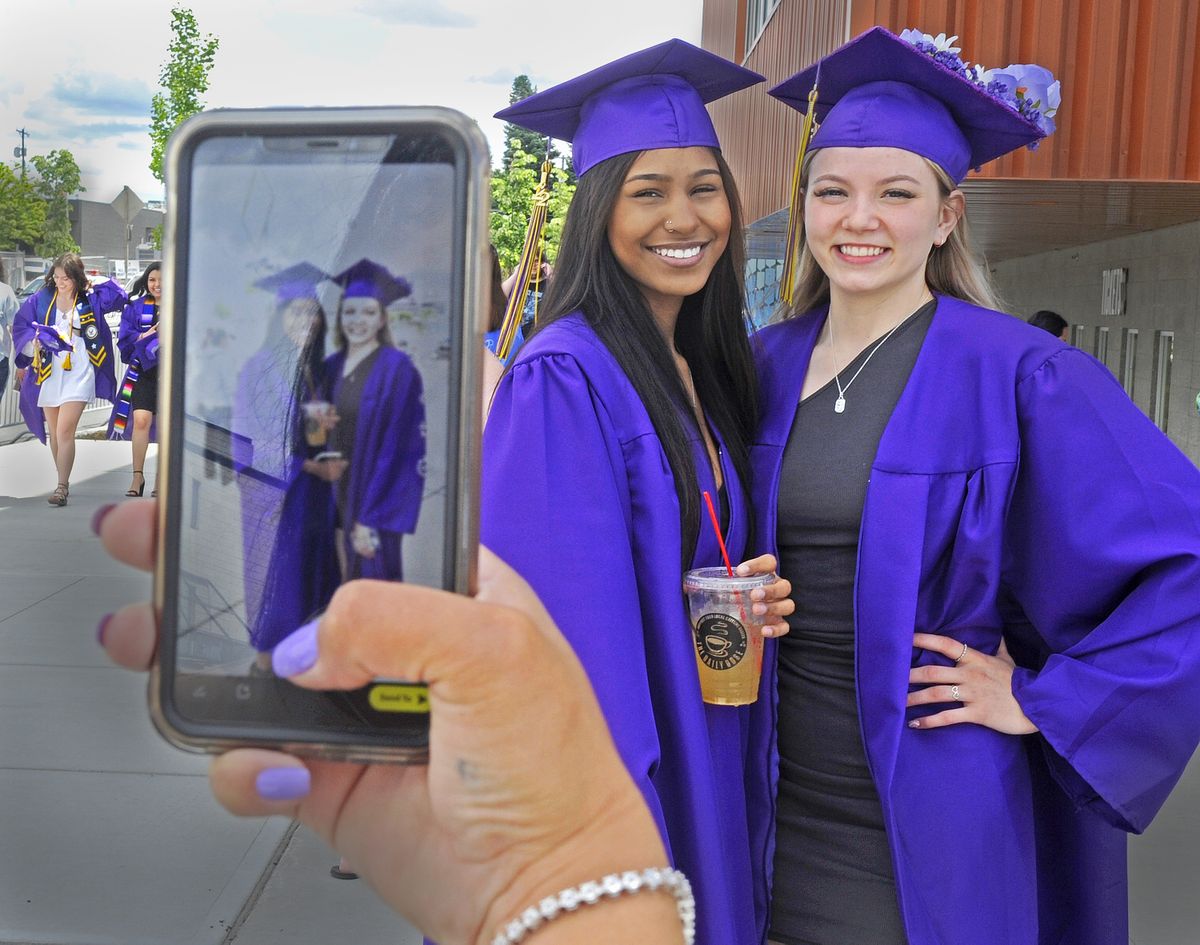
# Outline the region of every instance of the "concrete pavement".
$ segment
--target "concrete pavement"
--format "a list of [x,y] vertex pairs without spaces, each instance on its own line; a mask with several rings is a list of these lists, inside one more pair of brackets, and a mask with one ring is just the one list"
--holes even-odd
[[[308,832],[282,820],[239,820],[228,815],[212,800],[206,782],[206,759],[174,750],[154,732],[147,716],[144,677],[112,667],[94,642],[100,616],[150,593],[149,577],[109,560],[89,531],[90,516],[103,502],[117,501],[129,484],[130,445],[81,439],[68,507],[52,509],[44,500],[56,481],[47,448],[33,440],[0,447],[0,852],[0,943],[48,943],[52,945],[272,945],[316,943],[410,945],[421,940],[414,930],[386,909],[362,882],[338,882],[327,875],[335,856]],[[153,458],[146,471],[153,485]]]

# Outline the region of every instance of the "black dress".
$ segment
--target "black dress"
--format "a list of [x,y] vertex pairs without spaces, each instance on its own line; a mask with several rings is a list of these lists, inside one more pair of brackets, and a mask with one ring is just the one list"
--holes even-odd
[[[838,388],[833,381],[800,403],[785,451],[780,482],[777,533],[781,574],[792,582],[796,611],[789,620],[790,633],[780,640],[778,671],[778,741],[780,764],[770,939],[788,945],[905,945],[907,940],[897,905],[891,858],[878,795],[869,770],[859,723],[855,671],[854,595],[859,531],[869,474],[882,432],[908,379],[936,307],[932,301],[908,318],[872,355],[873,343],[839,373],[847,404],[843,413],[835,413]],[[870,360],[848,389],[845,385],[870,355]]]

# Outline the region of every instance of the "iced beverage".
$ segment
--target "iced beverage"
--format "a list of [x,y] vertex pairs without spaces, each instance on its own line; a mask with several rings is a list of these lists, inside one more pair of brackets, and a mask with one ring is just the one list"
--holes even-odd
[[333,409],[333,405],[323,401],[313,401],[302,404],[304,415],[304,428],[306,443],[311,447],[321,447],[327,445],[328,429],[325,419]]
[[772,584],[777,579],[773,573],[747,577],[729,576],[724,567],[695,569],[686,573],[684,580],[703,701],[710,704],[729,705],[746,705],[756,701],[760,679],[763,650],[762,626],[765,618],[752,614],[751,590]]

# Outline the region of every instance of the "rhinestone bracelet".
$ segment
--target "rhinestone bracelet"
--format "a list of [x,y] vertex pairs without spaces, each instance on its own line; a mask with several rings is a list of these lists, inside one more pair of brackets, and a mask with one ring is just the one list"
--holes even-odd
[[590,906],[602,901],[640,892],[663,890],[674,896],[682,925],[685,945],[695,945],[695,904],[689,880],[681,871],[663,867],[607,875],[598,881],[589,881],[545,898],[505,926],[493,939],[491,945],[518,945],[533,931],[564,913],[573,912],[581,906]]

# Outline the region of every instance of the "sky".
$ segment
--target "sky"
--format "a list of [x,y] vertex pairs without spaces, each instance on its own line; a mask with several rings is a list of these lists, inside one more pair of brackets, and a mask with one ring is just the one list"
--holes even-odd
[[[496,157],[503,149],[502,124],[490,115],[506,105],[513,77],[524,72],[540,90],[625,54],[676,36],[699,45],[703,0],[540,0],[325,0],[179,0],[195,14],[201,33],[212,33],[221,40],[205,101],[207,107],[230,107],[434,104],[456,108],[479,122]],[[41,0],[5,9],[0,36],[0,159],[14,163],[20,127],[30,132],[25,145],[30,156],[66,147],[81,166],[86,199],[112,201],[126,184],[145,200],[162,198],[162,186],[149,172],[148,112],[170,39],[171,3],[166,0]],[[54,36],[69,43],[40,41]]]

